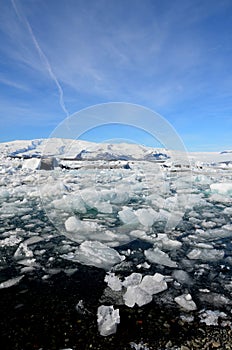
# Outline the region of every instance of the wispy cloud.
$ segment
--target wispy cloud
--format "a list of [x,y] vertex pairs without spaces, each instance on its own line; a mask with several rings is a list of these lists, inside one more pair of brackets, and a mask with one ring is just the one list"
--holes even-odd
[[3,84],[8,86],[11,87],[21,90],[26,91],[30,91],[29,87],[24,84],[20,82],[20,83],[14,80],[11,80],[7,78],[0,76],[0,84]]
[[118,101],[126,101],[145,105],[161,113],[177,126],[183,125],[196,133],[197,124],[193,128],[193,122],[212,117],[226,119],[232,108],[230,100],[232,88],[232,68],[231,21],[228,15],[232,9],[231,0],[211,1],[174,0],[167,2],[148,0],[144,2],[137,0],[114,1],[100,0],[96,2],[91,0],[81,1],[71,0],[49,1],[43,0],[30,2],[23,0],[12,0],[7,4],[3,4],[3,10],[0,14],[0,33],[2,40],[0,51],[10,63],[0,77],[1,82],[13,88],[30,87],[25,99],[31,103],[31,110],[43,111],[43,103],[37,102],[46,100],[52,114],[57,113],[57,121],[60,117],[54,104],[58,92],[59,104],[66,116],[69,111],[75,112],[76,108],[85,107],[99,102]]
[[[126,99],[131,101],[138,102],[139,95],[147,103],[151,97],[154,105],[161,107],[168,104],[172,104],[199,93],[199,86],[204,85],[207,89],[207,81],[202,67],[206,64],[209,58],[207,51],[212,45],[201,34],[201,21],[213,14],[218,7],[223,8],[228,2],[223,1],[220,6],[197,3],[197,7],[190,1],[174,1],[167,5],[159,6],[148,1],[145,7],[140,1],[128,1],[117,4],[106,1],[93,2],[84,4],[71,1],[65,6],[63,2],[34,4],[34,9],[39,18],[43,18],[46,28],[46,36],[43,27],[39,25],[32,11],[28,16],[36,28],[37,40],[25,15],[24,20],[34,46],[48,72],[58,88],[61,105],[63,98],[63,91],[59,82],[73,90],[78,98],[79,92],[115,100]],[[28,41],[25,54],[25,39],[19,53],[11,52],[15,57],[42,74],[41,67],[35,57],[32,47]],[[21,36],[22,28],[17,28],[19,35],[15,29],[11,35]],[[215,64],[215,58],[210,56],[210,66]],[[23,1],[21,8],[26,11]]]
[[66,115],[67,117],[69,114],[65,105],[64,98],[63,90],[56,76],[53,71],[52,67],[43,51],[40,46],[36,38],[29,22],[23,13],[20,12],[16,4],[15,0],[11,0],[12,5],[17,15],[25,24],[27,28],[33,43],[41,59],[45,66],[50,77],[54,82],[58,90],[59,94],[59,102],[62,109]]

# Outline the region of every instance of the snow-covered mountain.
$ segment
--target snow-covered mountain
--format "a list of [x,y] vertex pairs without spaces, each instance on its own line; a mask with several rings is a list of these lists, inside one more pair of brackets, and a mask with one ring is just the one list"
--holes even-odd
[[158,148],[146,147],[142,145],[125,143],[110,144],[106,143],[94,143],[81,140],[59,139],[52,139],[20,140],[4,143],[0,143],[0,151],[1,155],[5,156],[29,158],[34,157],[43,157],[52,156],[64,159],[87,160],[138,160],[146,160],[153,161],[170,159],[171,161],[183,163],[187,161],[193,164],[228,164],[232,162],[232,151],[214,152],[185,152],[163,149],[165,148]]
[[73,159],[84,160],[140,160],[138,159],[148,160],[167,159],[169,157],[164,149],[156,149],[135,144],[120,143],[116,144],[96,143],[79,140],[61,139],[38,139],[40,140],[16,141],[0,144],[0,153],[8,156],[29,157],[54,156],[56,157]]

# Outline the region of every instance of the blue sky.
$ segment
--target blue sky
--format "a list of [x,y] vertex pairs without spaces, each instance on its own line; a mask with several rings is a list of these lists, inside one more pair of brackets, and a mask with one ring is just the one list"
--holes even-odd
[[[57,125],[67,116],[95,104],[118,101],[138,104],[154,110],[164,117],[176,130],[188,150],[215,151],[232,148],[232,0],[96,0],[0,0],[0,141],[48,137]],[[144,134],[128,130],[128,139],[149,145],[149,138]],[[97,141],[106,130],[99,129],[84,135],[93,141]],[[119,138],[120,134],[117,127],[116,135],[104,135],[105,139]]]

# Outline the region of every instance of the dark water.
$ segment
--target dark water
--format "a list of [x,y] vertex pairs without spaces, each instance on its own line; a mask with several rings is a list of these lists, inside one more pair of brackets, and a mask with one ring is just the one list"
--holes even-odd
[[[147,344],[150,349],[165,349],[166,344],[180,345],[196,337],[204,337],[207,332],[207,328],[204,324],[200,324],[196,312],[194,323],[183,322],[180,316],[181,312],[169,302],[173,298],[167,290],[162,297],[156,296],[152,303],[140,308],[136,307],[132,309],[119,305],[121,321],[116,334],[104,338],[98,334],[96,315],[100,299],[106,286],[104,282],[105,272],[100,269],[78,265],[77,271],[69,277],[63,271],[45,280],[31,274],[23,278],[19,285],[0,290],[0,339],[1,349],[8,350],[27,350],[38,349],[43,350],[78,349],[131,349],[130,342]],[[79,300],[83,300],[85,308],[81,313],[76,310],[76,305]]]
[[[60,273],[45,281],[38,279],[25,277],[19,285],[6,289],[0,290],[0,329],[1,349],[7,350],[52,349],[62,349],[66,348],[79,349],[131,349],[130,342],[141,342],[148,343],[150,347],[156,348],[161,343],[165,343],[169,339],[174,339],[180,342],[186,337],[194,336],[197,330],[191,325],[185,324],[184,332],[182,325],[178,323],[178,310],[161,308],[154,302],[141,308],[135,308],[131,309],[124,306],[119,306],[121,321],[116,334],[108,337],[103,337],[99,335],[97,327],[96,316],[99,300],[105,287],[104,278],[105,272],[99,269],[89,268],[80,266],[77,272],[70,276]],[[74,308],[79,300],[84,300],[85,312],[81,314]]]

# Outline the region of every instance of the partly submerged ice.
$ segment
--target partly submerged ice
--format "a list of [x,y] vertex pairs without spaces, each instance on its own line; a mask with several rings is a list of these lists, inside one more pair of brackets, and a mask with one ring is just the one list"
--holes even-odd
[[113,306],[108,306],[102,305],[98,307],[97,316],[98,329],[101,335],[103,336],[107,336],[116,333],[117,329],[117,326],[120,322],[119,309],[115,309],[115,311]]
[[62,257],[68,260],[75,261],[87,265],[99,267],[107,270],[114,265],[122,261],[124,258],[115,250],[98,241],[84,241],[77,249],[77,250],[71,253],[65,254]]
[[188,293],[189,294],[185,294],[175,297],[175,299],[174,299],[177,304],[187,311],[193,311],[197,309],[197,307],[195,303],[192,299],[192,296]]
[[149,262],[158,264],[174,268],[178,267],[178,264],[169,257],[167,253],[164,252],[157,247],[153,248],[155,249],[149,249],[144,252],[145,256]]
[[151,302],[153,298],[153,295],[158,294],[168,289],[168,286],[164,276],[160,273],[156,273],[153,275],[144,275],[144,276],[140,273],[133,273],[129,275],[123,279],[111,272],[105,276],[105,281],[110,289],[116,292],[120,292],[121,295],[126,306],[130,307],[134,307],[136,303],[140,307],[147,304]]
[[[232,261],[232,227],[231,223],[232,211],[232,153],[196,154],[188,154],[189,162],[181,152],[163,150],[159,152],[168,156],[161,159],[150,155],[159,153],[141,146],[113,145],[96,145],[80,141],[70,142],[66,140],[51,140],[46,157],[56,157],[60,166],[49,170],[38,170],[44,142],[40,140],[9,143],[0,145],[0,268],[7,272],[7,262],[12,262],[14,274],[1,280],[0,288],[8,288],[19,283],[24,275],[33,273],[38,270],[44,281],[59,270],[71,275],[79,267],[76,263],[100,268],[106,271],[104,279],[108,289],[115,293],[120,301],[129,307],[145,305],[153,301],[171,302],[172,306],[194,313],[199,306],[230,309],[232,301],[232,281],[231,277]],[[115,332],[119,314],[111,306],[99,310],[99,331],[105,335]],[[201,319],[209,323],[218,317],[207,312]],[[73,265],[65,269],[64,264]]]
[[8,280],[0,283],[0,289],[8,288],[13,286],[17,284],[22,280],[24,276],[18,276],[20,277],[15,277]]
[[210,188],[212,192],[214,192],[222,194],[231,194],[232,196],[232,181],[231,183],[221,182],[219,183],[214,183],[210,185]]

